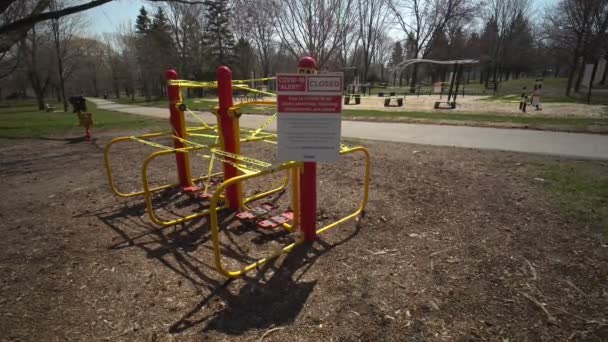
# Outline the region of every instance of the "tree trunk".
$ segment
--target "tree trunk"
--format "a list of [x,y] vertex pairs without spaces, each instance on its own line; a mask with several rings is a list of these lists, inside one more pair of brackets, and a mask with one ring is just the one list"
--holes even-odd
[[606,57],[606,61],[604,65],[604,70],[602,78],[600,83],[601,85],[605,85],[606,84],[606,80],[608,71],[608,56],[604,56]]
[[54,42],[57,61],[58,71],[59,87],[59,91],[61,95],[61,101],[63,105],[64,112],[68,112],[68,104],[65,92],[65,84],[63,68],[63,63],[61,51],[60,35],[59,28],[59,19],[51,19],[51,27],[53,35]]
[[114,90],[116,98],[119,99],[120,97],[120,85],[117,80],[114,80]]
[[597,70],[599,61],[596,61],[593,68],[592,73],[589,84],[588,84],[587,103],[590,104],[591,104],[591,97],[593,85],[593,83]]
[[416,62],[413,66],[410,85],[410,93],[415,93],[416,89],[418,69],[418,65]]
[[572,85],[574,78],[575,72],[577,68],[578,64],[579,57],[579,53],[581,42],[581,38],[580,34],[577,38],[577,41],[573,56],[573,60],[569,74],[567,84],[566,92],[566,96],[570,96],[571,92]]
[[582,79],[584,75],[586,67],[586,58],[584,58],[582,59],[582,63],[580,66],[580,70],[577,76],[577,79],[575,85],[575,92],[578,93],[580,92],[580,88]]
[[96,77],[93,77],[92,80],[93,89],[94,97],[99,97],[98,87],[98,83]]
[[37,101],[38,109],[42,111],[45,110],[44,96],[45,95],[35,91],[36,101]]

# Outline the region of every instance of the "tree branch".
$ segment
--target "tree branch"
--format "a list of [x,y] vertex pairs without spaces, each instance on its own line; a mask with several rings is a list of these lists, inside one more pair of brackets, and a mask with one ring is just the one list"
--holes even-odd
[[0,26],[0,34],[4,34],[25,27],[35,24],[35,23],[51,19],[56,19],[68,15],[83,11],[102,5],[113,0],[93,0],[93,1],[80,5],[73,6],[69,7],[59,10],[46,12],[35,15],[29,16],[19,20]]
[[[60,10],[46,12],[34,15],[31,15],[19,20],[5,24],[0,27],[0,35],[26,27],[30,26],[39,22],[51,19],[57,19],[61,17],[80,12],[103,5],[114,0],[92,0],[92,1],[79,5],[64,8]],[[202,4],[204,1],[174,0],[147,0],[151,2],[175,2],[187,4]]]

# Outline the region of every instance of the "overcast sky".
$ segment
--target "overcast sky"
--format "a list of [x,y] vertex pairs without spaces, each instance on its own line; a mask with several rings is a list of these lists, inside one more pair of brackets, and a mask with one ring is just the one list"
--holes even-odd
[[[114,32],[119,24],[128,22],[129,20],[133,23],[141,6],[152,7],[151,3],[141,0],[116,0],[85,12],[85,16],[89,24],[89,34],[100,35],[106,32]],[[553,3],[558,0],[532,0],[534,8],[542,9],[548,5]],[[537,15],[540,20],[542,18],[544,11],[533,11],[531,15]]]

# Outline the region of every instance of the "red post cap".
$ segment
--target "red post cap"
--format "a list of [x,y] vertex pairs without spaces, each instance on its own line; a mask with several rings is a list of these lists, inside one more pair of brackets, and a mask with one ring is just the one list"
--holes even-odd
[[298,68],[306,68],[311,69],[318,70],[317,64],[315,59],[311,57],[307,56],[306,57],[302,57],[298,62]]
[[232,73],[229,67],[222,65],[221,65],[217,67],[216,72],[217,77],[231,77]]
[[177,80],[178,78],[177,72],[175,70],[171,69],[166,72],[166,79],[171,80]]

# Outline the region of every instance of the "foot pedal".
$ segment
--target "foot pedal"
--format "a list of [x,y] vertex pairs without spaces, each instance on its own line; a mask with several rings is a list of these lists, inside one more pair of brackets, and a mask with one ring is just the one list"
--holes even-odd
[[212,195],[213,194],[207,193],[206,193],[200,192],[202,193],[198,193],[196,196],[198,199],[207,200],[211,199]]
[[258,207],[251,208],[250,210],[241,212],[236,214],[236,217],[240,220],[248,221],[253,220],[267,214],[271,211],[276,208],[276,205],[268,202],[264,202]]
[[274,216],[269,219],[258,222],[258,226],[265,229],[272,229],[276,228],[284,223],[288,222],[293,220],[293,212],[291,211],[287,211],[282,214],[275,216]]
[[197,192],[201,190],[201,188],[197,186],[185,186],[187,187],[182,187],[181,190],[185,193],[192,193]]

